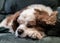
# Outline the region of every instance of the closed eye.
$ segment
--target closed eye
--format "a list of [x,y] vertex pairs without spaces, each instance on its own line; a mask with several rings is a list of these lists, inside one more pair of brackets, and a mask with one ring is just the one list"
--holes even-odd
[[27,24],[28,29],[29,28],[33,28],[35,26],[33,25]]

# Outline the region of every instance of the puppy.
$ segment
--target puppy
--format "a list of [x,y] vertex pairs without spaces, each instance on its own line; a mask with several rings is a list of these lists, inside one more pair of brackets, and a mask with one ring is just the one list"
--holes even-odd
[[42,5],[36,4],[34,5],[28,6],[27,9],[24,10],[20,15],[17,20],[18,23],[20,24],[17,29],[15,33],[17,33],[14,35],[21,37],[28,37],[26,36],[36,39],[34,38],[41,39],[42,39],[45,35],[46,37],[45,32],[47,32],[45,28],[48,27],[45,25],[49,25],[50,28],[50,24],[52,26],[54,26],[56,22],[56,19],[57,11],[54,11],[49,7]]
[[48,27],[45,25],[47,25],[51,26],[49,25],[54,26],[56,23],[57,18],[56,20],[57,11],[53,11],[50,7],[44,5],[38,4],[34,4],[29,6],[28,6],[22,10],[15,13],[16,14],[10,15],[6,18],[0,23],[0,27],[2,27],[2,26],[6,28],[7,28],[11,29],[8,31],[16,34],[15,35],[18,37],[27,37],[27,36],[34,39],[41,39],[46,36],[45,31],[47,34],[48,30],[47,32],[45,28]]

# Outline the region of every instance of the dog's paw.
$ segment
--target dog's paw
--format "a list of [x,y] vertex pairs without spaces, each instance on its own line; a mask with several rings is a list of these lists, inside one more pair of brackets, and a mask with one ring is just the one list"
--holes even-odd
[[34,33],[30,36],[33,38],[38,39],[42,39],[44,36],[45,35],[41,32],[42,33],[35,32],[37,33]]
[[33,31],[33,32],[28,34],[28,36],[34,39],[41,39],[45,36],[44,32]]

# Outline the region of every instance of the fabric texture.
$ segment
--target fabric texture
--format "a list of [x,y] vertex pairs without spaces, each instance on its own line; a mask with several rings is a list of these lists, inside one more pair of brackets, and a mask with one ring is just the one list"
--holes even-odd
[[0,14],[0,22],[7,16],[3,14],[2,14]]
[[3,8],[4,2],[6,0],[0,0],[0,12]]
[[1,34],[0,35],[0,43],[60,43],[60,38],[58,37],[46,37],[40,40],[35,40],[23,38],[14,37],[16,36],[10,33],[3,33]]
[[54,10],[57,6],[57,0],[6,0],[5,7],[5,12],[8,13],[13,13],[24,8],[29,5],[34,4],[44,4],[44,5],[52,7]]

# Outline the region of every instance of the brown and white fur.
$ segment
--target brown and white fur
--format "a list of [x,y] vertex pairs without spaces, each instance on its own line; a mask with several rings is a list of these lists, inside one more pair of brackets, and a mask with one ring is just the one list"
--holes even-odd
[[32,5],[31,5],[27,7],[26,8],[26,9],[21,10],[23,11],[19,11],[12,15],[7,16],[0,24],[0,27],[2,27],[2,26],[6,28],[9,28],[10,30],[10,32],[14,33],[15,31],[15,35],[21,37],[27,37],[27,36],[31,38],[36,39],[37,38],[38,39],[42,39],[45,35],[44,30],[45,32],[44,28],[43,28],[39,25],[44,24],[42,25],[46,24],[50,25],[48,24],[53,25],[55,25],[56,21],[56,19],[57,11],[53,11],[50,7],[44,5],[38,4],[34,4]]

